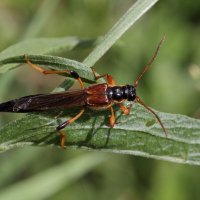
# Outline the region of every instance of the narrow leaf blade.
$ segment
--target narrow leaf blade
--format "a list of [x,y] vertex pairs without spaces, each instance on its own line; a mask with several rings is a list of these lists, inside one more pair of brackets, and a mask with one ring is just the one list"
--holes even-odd
[[[65,130],[67,137],[66,143],[68,148],[79,148],[96,149],[116,153],[139,155],[144,157],[170,161],[178,163],[184,163],[196,165],[200,165],[200,120],[193,119],[182,115],[169,114],[157,112],[168,132],[168,136],[166,138],[162,129],[152,115],[142,107],[136,104],[129,116],[124,116],[119,112],[117,110],[117,120],[121,122],[115,125],[114,129],[110,129],[108,121],[109,111],[95,113],[91,111],[87,111],[82,118],[65,128]],[[61,117],[59,120],[54,118],[48,114],[38,115],[33,114],[6,125],[5,127],[0,130],[0,148],[2,152],[11,148],[27,145],[54,145],[59,146],[59,137],[56,131],[56,127],[62,122],[66,120],[66,117]],[[75,110],[66,112],[65,115],[73,116],[79,111]]]
[[108,32],[100,41],[98,45],[95,48],[87,57],[83,62],[85,64],[89,67],[92,67],[111,47],[133,24],[151,8],[158,0],[137,0],[129,9],[117,22]]
[[[83,64],[77,61],[65,58],[54,56],[40,55],[26,54],[27,57],[32,63],[40,65],[46,65],[47,67],[47,69],[60,70],[66,70],[64,69],[72,70],[76,71],[79,75],[82,78],[88,81],[94,81],[94,76],[91,69],[87,67]],[[0,65],[7,67],[8,64],[13,63],[19,64],[20,63],[26,63],[25,56],[23,55],[19,55],[21,56],[15,56],[0,60]],[[1,68],[0,71],[2,70]]]
[[[84,47],[91,46],[94,42],[90,40],[83,40],[79,38],[75,37],[64,37],[62,38],[39,38],[27,39],[9,47],[0,53],[0,60],[1,64],[3,64],[1,61],[8,59],[26,54],[35,54],[39,55],[40,54],[55,54],[66,51],[70,51],[76,48],[77,47],[81,47],[84,43]],[[14,68],[18,65],[16,64],[11,64],[7,65],[4,65],[0,67],[0,73],[4,73],[9,70]]]

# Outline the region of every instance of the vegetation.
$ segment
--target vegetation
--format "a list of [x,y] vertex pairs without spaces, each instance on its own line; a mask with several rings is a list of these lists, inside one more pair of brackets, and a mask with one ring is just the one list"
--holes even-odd
[[[184,114],[194,118],[199,118],[199,57],[200,47],[198,39],[200,17],[197,2],[183,3],[171,1],[159,2],[147,13],[119,40],[120,33],[113,28],[107,35],[108,39],[99,42],[99,36],[104,35],[118,20],[122,22],[128,18],[120,17],[131,7],[133,2],[119,1],[55,1],[46,0],[42,4],[38,1],[31,2],[21,1],[15,2],[11,1],[1,1],[1,22],[1,49],[9,48],[0,55],[0,64],[13,63],[1,67],[1,73],[8,71],[23,61],[23,56],[17,56],[28,52],[37,63],[48,64],[46,57],[40,54],[47,54],[64,57],[81,62],[70,66],[77,68],[86,82],[93,82],[90,70],[83,71],[80,67],[84,64],[91,67],[94,63],[98,73],[111,73],[119,84],[132,83],[143,67],[149,61],[158,42],[165,32],[166,40],[155,63],[142,80],[138,89],[139,95],[146,103],[157,110],[170,113],[178,113],[183,115],[175,115],[163,113],[159,114],[169,130],[169,135],[166,139],[159,126],[151,115],[136,104],[129,117],[123,116],[117,111],[121,123],[117,126],[120,131],[114,128],[111,133],[107,127],[108,113],[104,112],[97,115],[89,112],[78,122],[66,129],[68,135],[69,147],[93,147],[117,153],[131,154],[199,165],[199,120],[185,117]],[[0,162],[2,172],[0,197],[4,199],[12,199],[24,191],[24,198],[41,199],[63,199],[67,197],[71,199],[114,199],[118,198],[143,199],[167,199],[171,198],[186,199],[199,197],[198,184],[198,168],[152,160],[125,155],[119,155],[97,152],[96,154],[86,155],[87,151],[75,150],[62,151],[50,148],[31,148],[26,147],[5,153]],[[52,114],[45,115],[31,115],[25,116],[9,114],[1,114],[1,147],[2,151],[18,146],[50,144],[58,144],[58,138],[54,131],[57,123]],[[52,79],[59,83],[58,78],[41,76],[24,66],[17,70],[13,70],[1,75],[0,94],[2,101],[33,93],[47,92],[55,86],[45,84],[46,80],[52,83]],[[56,90],[72,86],[73,80],[69,79]],[[98,49],[87,57],[93,46],[99,43]],[[131,24],[127,23],[122,26],[122,34]],[[99,131],[88,134],[88,130],[93,130],[95,125]],[[4,126],[6,122],[11,121],[15,116],[19,119]],[[104,161],[103,165],[91,170],[97,165]],[[58,59],[53,67],[61,67],[55,64],[62,61]],[[64,64],[68,66],[70,62],[65,60]],[[139,13],[135,12],[138,16],[142,14],[141,9]],[[27,42],[18,42],[27,38]],[[17,42],[19,46],[11,46]],[[111,33],[118,33],[116,37]],[[110,49],[112,43],[116,44]],[[49,187],[47,191],[44,186]],[[105,137],[105,130],[108,132]],[[129,18],[129,22],[134,19]]]

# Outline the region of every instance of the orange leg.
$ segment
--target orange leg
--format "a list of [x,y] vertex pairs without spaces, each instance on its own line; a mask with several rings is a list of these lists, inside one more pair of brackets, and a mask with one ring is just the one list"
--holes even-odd
[[107,74],[97,76],[95,71],[93,67],[92,69],[93,73],[96,80],[98,80],[100,78],[105,78],[109,85],[111,86],[115,86],[116,84],[111,75]]
[[40,66],[32,63],[28,58],[26,54],[24,56],[27,64],[36,70],[44,74],[44,75],[55,74],[66,74],[64,73],[70,74],[73,78],[77,79],[79,83],[81,88],[84,89],[84,85],[82,81],[77,72],[76,72],[72,70],[66,70],[68,69],[62,70],[46,70],[44,69]]
[[60,135],[60,146],[63,148],[65,148],[65,134],[63,130],[61,129],[63,129],[68,125],[72,123],[80,117],[81,117],[81,116],[84,112],[86,110],[82,109],[77,115],[73,117],[59,125],[56,129],[59,133]]
[[132,107],[134,105],[132,104],[128,107],[125,106],[121,103],[119,103],[120,108],[125,115],[129,115]]
[[110,121],[110,127],[113,128],[115,124],[115,118],[114,111],[112,107],[110,107],[111,112]]
[[59,132],[60,140],[60,144],[61,148],[65,149],[66,148],[65,143],[66,136],[64,131],[60,130],[57,132]]

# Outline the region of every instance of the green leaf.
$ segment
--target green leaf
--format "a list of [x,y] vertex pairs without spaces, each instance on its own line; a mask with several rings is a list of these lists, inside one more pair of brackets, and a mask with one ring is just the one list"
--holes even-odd
[[21,61],[20,62],[16,64],[3,65],[3,64],[8,64],[3,60],[9,60],[15,57],[21,56],[25,54],[38,54],[36,55],[43,54],[56,54],[60,52],[68,51],[72,51],[74,49],[78,47],[80,48],[83,46],[85,47],[90,46],[93,44],[93,40],[83,40],[76,37],[65,37],[61,38],[44,38],[28,39],[11,46],[6,49],[0,53],[0,65],[2,65],[0,69],[0,73],[3,73],[16,67]]
[[[28,58],[32,63],[40,65],[45,65],[48,67],[46,68],[57,70],[63,70],[65,69],[72,70],[76,71],[83,80],[90,81],[90,82],[93,81],[94,83],[94,76],[91,69],[87,67],[83,64],[77,61],[55,56],[40,55],[26,54]],[[6,66],[7,64],[14,63],[18,63],[16,64],[22,63],[26,63],[25,56],[23,55],[19,55],[21,56],[15,56],[0,60],[0,65]],[[0,67],[0,71],[1,73],[1,69]]]
[[[65,128],[67,138],[66,142],[67,148],[79,148],[96,149],[104,151],[125,154],[129,154],[181,163],[200,165],[200,120],[193,119],[182,115],[169,114],[157,112],[167,130],[168,135],[165,137],[164,133],[158,122],[155,119],[149,112],[136,103],[129,116],[121,115],[120,111],[116,112],[117,119],[120,123],[115,125],[113,129],[110,128],[109,123],[109,117],[110,113],[107,111],[97,112],[88,110],[80,119]],[[16,147],[21,147],[25,145],[54,145],[59,146],[59,137],[56,131],[56,127],[62,122],[66,120],[66,116],[74,116],[79,110],[70,110],[63,114],[63,116],[56,118],[57,113],[32,114],[24,117],[14,122],[8,124],[0,130],[0,150],[3,151]]]

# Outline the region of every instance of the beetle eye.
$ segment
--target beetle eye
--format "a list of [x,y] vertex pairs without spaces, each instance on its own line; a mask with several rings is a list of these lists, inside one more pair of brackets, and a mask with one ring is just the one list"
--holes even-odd
[[134,101],[136,97],[136,91],[134,86],[127,85],[129,86],[127,86],[128,88],[128,95],[127,100],[130,101]]

